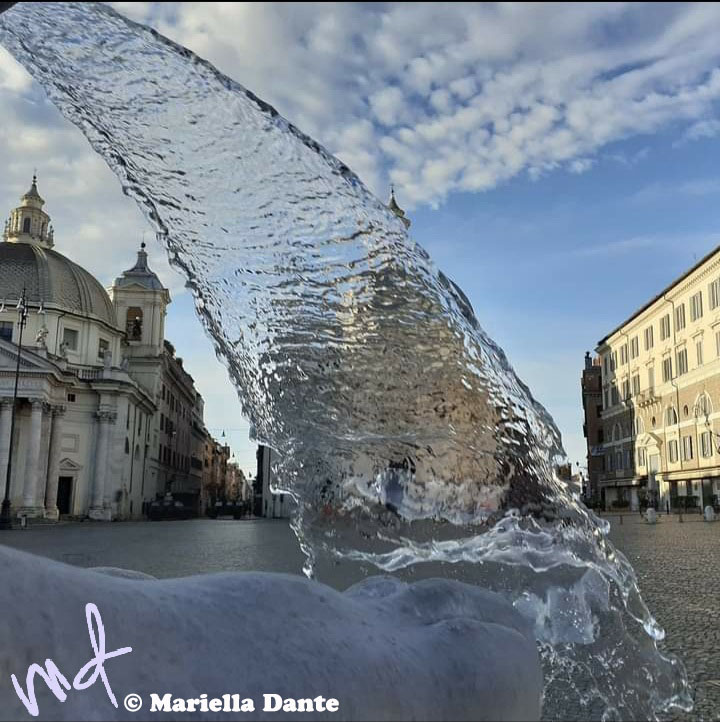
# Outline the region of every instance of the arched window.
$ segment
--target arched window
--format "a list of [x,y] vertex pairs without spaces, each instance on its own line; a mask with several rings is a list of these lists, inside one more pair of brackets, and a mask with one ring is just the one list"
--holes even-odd
[[612,435],[612,440],[615,441],[619,441],[621,437],[621,428],[619,423],[617,423],[613,426]]
[[697,419],[704,422],[709,415],[713,413],[712,404],[711,400],[707,393],[703,393],[698,396],[695,403],[694,412]]
[[652,428],[656,428],[657,420],[656,422],[656,417],[653,416],[651,422],[651,426]]
[[143,312],[142,308],[136,307],[131,307],[127,309],[126,324],[126,333],[129,340],[141,341],[142,336]]
[[30,231],[31,219],[28,217],[26,217],[23,222],[23,232],[25,233],[29,233]]
[[689,410],[687,405],[684,405],[683,410],[683,416],[687,418],[689,414]]
[[668,426],[677,425],[678,421],[677,413],[674,407],[668,407],[666,414],[666,425]]

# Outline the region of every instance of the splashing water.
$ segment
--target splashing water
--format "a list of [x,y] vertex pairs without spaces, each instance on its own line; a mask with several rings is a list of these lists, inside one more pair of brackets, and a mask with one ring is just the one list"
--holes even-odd
[[545,670],[545,717],[559,718],[647,719],[673,707],[691,709],[683,665],[655,647],[663,634],[641,600],[631,565],[606,539],[608,526],[586,510],[553,470],[563,453],[556,425],[512,371],[501,349],[482,331],[463,292],[433,266],[425,251],[409,238],[403,222],[373,196],[347,167],[277,114],[274,109],[183,47],[97,3],[26,3],[0,17],[0,41],[23,63],[65,116],[78,126],[122,181],[124,192],[136,199],[195,295],[197,309],[232,377],[258,438],[279,452],[278,484],[300,502],[294,527],[308,559],[306,571],[325,581],[340,569],[350,580],[380,570],[411,578],[434,575],[455,577],[505,594],[534,623]]

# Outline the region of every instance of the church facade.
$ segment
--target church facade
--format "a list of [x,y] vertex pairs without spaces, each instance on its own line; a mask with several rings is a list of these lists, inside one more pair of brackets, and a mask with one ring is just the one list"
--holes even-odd
[[[10,498],[13,514],[54,520],[62,516],[102,520],[142,518],[147,503],[168,492],[199,508],[207,457],[206,448],[214,444],[203,424],[203,400],[163,332],[170,294],[149,266],[143,243],[134,266],[121,274],[107,291],[90,273],[54,249],[54,234],[34,177],[31,187],[11,213],[0,244],[0,489],[3,494],[10,465]],[[20,343],[15,429],[12,433],[12,402]]]

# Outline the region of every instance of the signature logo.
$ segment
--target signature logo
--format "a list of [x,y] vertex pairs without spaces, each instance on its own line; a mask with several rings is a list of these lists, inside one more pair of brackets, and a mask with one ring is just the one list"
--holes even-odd
[[105,632],[99,610],[95,604],[88,603],[85,608],[88,631],[94,655],[76,674],[71,685],[51,659],[46,659],[44,667],[34,662],[28,669],[24,690],[15,675],[10,676],[18,696],[32,717],[39,715],[35,692],[35,675],[40,676],[59,701],[63,702],[67,699],[66,691],[72,688],[79,691],[89,688],[100,678],[102,680],[111,703],[117,708],[118,704],[111,688],[104,666],[106,660],[132,652],[132,647],[126,647],[110,652],[106,652],[105,643]]

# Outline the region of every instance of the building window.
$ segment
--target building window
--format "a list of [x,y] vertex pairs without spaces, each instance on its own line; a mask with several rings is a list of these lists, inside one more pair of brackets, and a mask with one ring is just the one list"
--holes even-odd
[[130,451],[129,442],[128,438],[126,436],[125,443],[125,454],[129,454]]
[[678,423],[678,418],[677,413],[674,407],[668,407],[666,414],[666,426],[670,426],[674,425]]
[[77,330],[69,328],[63,328],[63,341],[66,346],[68,350],[78,350],[78,344],[79,334]]
[[640,392],[640,378],[639,374],[632,377],[632,391],[633,395],[638,395]]
[[628,380],[627,379],[622,382],[622,396],[623,400],[628,400],[630,397],[630,384]]
[[644,448],[638,448],[637,453],[637,462],[638,466],[644,467],[646,464],[646,452]]
[[695,415],[707,417],[712,412],[712,408],[710,400],[707,394],[702,394],[698,399],[695,406]]
[[648,367],[648,388],[651,394],[654,392],[654,367],[650,367],[649,369]]
[[611,372],[614,372],[617,366],[617,353],[618,352],[614,351],[611,353],[610,360],[610,368]]
[[683,456],[684,460],[688,461],[693,459],[693,441],[692,436],[687,436],[683,437]]
[[627,363],[628,359],[628,348],[627,344],[624,344],[620,349],[620,361],[621,365],[625,365]]
[[675,312],[675,328],[676,332],[684,329],[686,324],[685,313],[685,307],[684,303],[677,305]]
[[699,291],[691,297],[690,302],[690,313],[692,321],[696,321],[703,316],[702,291]]
[[678,376],[684,375],[688,371],[687,350],[684,348],[676,353],[677,373]]
[[109,342],[105,339],[100,338],[98,344],[98,359],[103,360],[106,352],[109,351]]
[[4,321],[0,321],[0,339],[10,342],[12,342],[13,330],[14,326],[13,322]]
[[603,358],[604,371],[605,377],[607,377],[609,373],[609,356],[606,354]]
[[664,358],[662,363],[663,373],[663,382],[669,382],[672,378],[672,360],[670,356]]
[[604,407],[605,409],[609,408],[610,404],[609,399],[609,389],[605,388],[607,389],[604,389],[603,397],[604,401]]
[[612,405],[617,405],[619,402],[619,396],[617,387],[614,383],[611,387],[611,395]]
[[701,445],[701,455],[704,459],[712,456],[711,432],[707,431],[702,433],[700,437]]
[[720,305],[720,278],[719,278],[709,284],[708,289],[709,300],[710,310],[714,309]]
[[142,308],[136,307],[131,307],[127,309],[126,320],[126,334],[128,339],[134,341],[140,341],[142,337],[143,312]]
[[644,347],[646,351],[652,349],[654,344],[653,333],[653,326],[650,326],[645,329],[644,334]]
[[703,348],[702,339],[698,339],[696,342],[696,351],[697,367],[702,366],[703,362]]
[[71,403],[74,403],[76,400],[76,395],[73,393],[68,393],[67,396],[67,401]]
[[25,233],[29,233],[30,231],[31,219],[29,218],[25,218],[23,222],[23,232]]
[[616,470],[620,470],[624,468],[623,465],[623,455],[621,451],[617,451],[615,455],[615,460]]
[[639,354],[639,341],[637,335],[631,339],[630,344],[630,358],[632,359],[636,358]]
[[661,340],[664,340],[670,337],[670,317],[668,313],[665,316],[661,318],[660,325],[660,332]]
[[668,449],[669,459],[670,463],[676,463],[678,459],[678,447],[677,440],[671,440],[668,444]]

